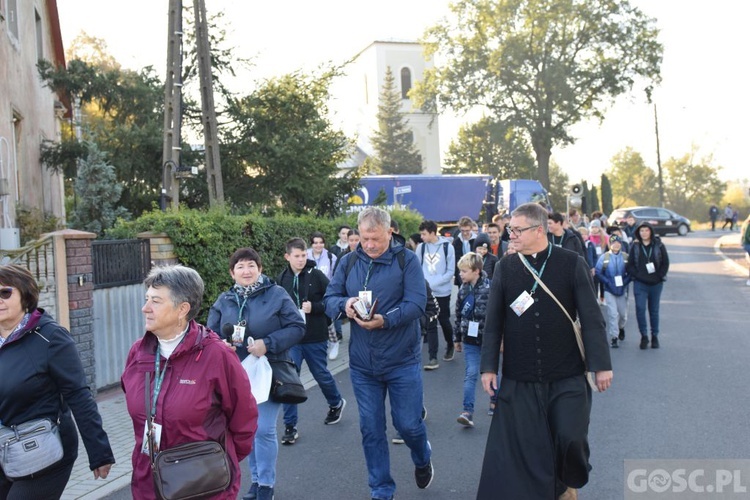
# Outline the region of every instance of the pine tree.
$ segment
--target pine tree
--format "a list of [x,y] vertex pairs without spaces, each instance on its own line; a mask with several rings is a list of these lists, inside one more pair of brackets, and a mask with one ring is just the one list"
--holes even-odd
[[77,205],[71,217],[71,224],[74,228],[88,231],[103,235],[106,229],[111,228],[117,219],[130,216],[125,208],[116,206],[123,192],[123,185],[117,181],[114,167],[106,161],[105,156],[93,142],[86,142],[87,156],[81,162],[75,182],[75,191],[77,198]]
[[601,191],[600,196],[601,196],[602,208],[603,212],[607,215],[611,214],[613,210],[613,199],[612,188],[611,184],[607,175],[603,173],[601,176],[601,183],[600,187]]
[[377,116],[379,126],[372,136],[371,141],[375,151],[375,161],[380,172],[385,175],[412,174],[422,174],[422,159],[414,144],[413,135],[400,111],[401,103],[401,96],[396,87],[395,79],[389,66],[386,71],[385,80],[380,97]]
[[595,212],[600,211],[600,206],[597,186],[593,185],[589,192],[590,199],[590,203],[589,205],[591,213]]

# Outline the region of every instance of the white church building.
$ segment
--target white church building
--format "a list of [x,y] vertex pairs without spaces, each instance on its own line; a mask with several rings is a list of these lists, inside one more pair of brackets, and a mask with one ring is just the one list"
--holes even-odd
[[345,69],[346,76],[340,79],[332,86],[334,121],[338,121],[343,131],[349,135],[355,135],[358,150],[342,168],[352,168],[360,166],[365,157],[374,154],[369,140],[378,126],[377,118],[379,99],[384,86],[387,69],[389,66],[395,79],[396,87],[402,98],[401,112],[413,134],[415,145],[422,158],[423,174],[441,174],[441,166],[438,115],[415,108],[407,93],[416,82],[423,78],[424,71],[433,66],[432,59],[426,60],[421,46],[418,42],[403,41],[375,41],[355,56]]

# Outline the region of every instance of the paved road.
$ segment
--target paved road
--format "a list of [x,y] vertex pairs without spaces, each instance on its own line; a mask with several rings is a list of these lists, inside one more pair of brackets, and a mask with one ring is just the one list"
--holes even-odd
[[[623,459],[750,458],[750,422],[746,395],[750,381],[750,374],[746,368],[750,346],[750,286],[712,250],[717,236],[706,232],[664,239],[672,264],[662,299],[661,349],[641,351],[637,345],[638,337],[632,298],[626,340],[620,349],[612,352],[615,374],[613,389],[595,397],[590,431],[592,474],[590,484],[581,491],[580,499],[623,499]],[[277,500],[369,498],[356,409],[347,369],[335,375],[348,405],[340,425],[326,426],[322,423],[327,407],[317,387],[310,390],[310,399],[300,408],[299,440],[296,445],[280,447],[276,496]],[[461,408],[463,361],[458,355],[452,363],[441,362],[439,370],[424,373],[428,431],[433,448],[436,478],[429,490],[417,490],[413,480],[413,466],[405,445],[391,445],[391,468],[397,484],[397,499],[461,499],[474,498],[490,418],[484,414],[487,401],[479,392],[475,429],[463,429],[454,421]],[[128,499],[127,490],[106,498]],[[242,491],[250,484],[246,466]]]

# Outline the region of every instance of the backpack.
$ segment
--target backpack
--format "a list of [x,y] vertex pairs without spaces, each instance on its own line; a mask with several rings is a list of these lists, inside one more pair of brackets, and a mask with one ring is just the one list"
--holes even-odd
[[[444,262],[445,260],[446,271],[447,269],[447,265],[448,251],[449,253],[448,247],[449,243],[447,242],[443,242],[443,246],[445,257]],[[425,243],[421,243],[421,248],[420,263],[424,263],[424,256],[426,247]]]
[[[602,274],[606,273],[606,270],[610,261],[611,253],[612,252],[606,252],[603,257],[602,270],[601,269]],[[626,267],[627,265],[629,256],[627,252],[620,252],[623,257],[623,263]]]

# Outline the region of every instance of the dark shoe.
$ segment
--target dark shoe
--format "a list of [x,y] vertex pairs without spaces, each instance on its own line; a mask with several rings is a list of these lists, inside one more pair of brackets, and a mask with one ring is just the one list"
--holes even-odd
[[611,348],[619,348],[618,342],[618,338],[617,337],[613,337],[611,340]]
[[445,361],[452,361],[454,358],[454,349],[453,347],[449,347],[446,351],[446,352],[442,359]]
[[640,349],[647,349],[649,344],[649,340],[647,336],[645,336],[645,335],[641,337],[640,345]]
[[252,483],[252,484],[247,494],[242,497],[242,500],[256,500],[259,486],[258,483]]
[[259,486],[257,496],[257,500],[273,500],[274,496],[274,488],[270,486]]
[[623,341],[625,337],[625,332],[624,328],[620,328],[619,331],[619,335],[618,337],[620,341]]
[[293,445],[299,437],[298,431],[294,425],[286,425],[284,434],[281,439],[281,443],[284,445]]
[[659,341],[657,336],[653,336],[652,334],[651,341],[651,348],[656,349],[658,349],[660,346]]
[[338,423],[341,419],[342,412],[346,404],[346,400],[342,398],[340,404],[336,407],[330,407],[327,415],[323,424],[330,425]]
[[469,412],[465,411],[461,413],[457,419],[457,422],[462,425],[466,427],[474,427],[474,424],[472,414]]
[[434,370],[440,367],[439,366],[437,359],[433,358],[428,361],[428,362],[424,367],[425,370]]
[[415,478],[417,486],[421,489],[425,489],[430,486],[434,476],[433,471],[433,467],[430,461],[426,466],[422,467],[415,467]]
[[491,401],[489,405],[488,414],[489,416],[493,416],[495,412],[496,406],[496,402]]
[[395,444],[404,444],[404,440],[401,436],[400,433],[397,432],[395,436],[395,437],[392,438],[392,443]]

